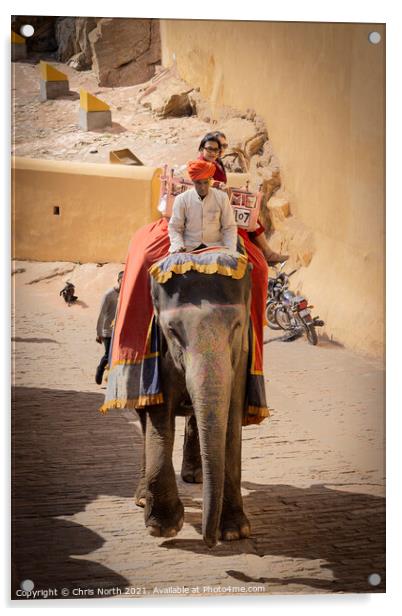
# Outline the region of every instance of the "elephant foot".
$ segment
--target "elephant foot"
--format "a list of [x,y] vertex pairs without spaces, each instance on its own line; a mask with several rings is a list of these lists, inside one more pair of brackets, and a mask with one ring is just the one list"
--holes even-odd
[[139,497],[138,498],[136,494],[135,499],[135,503],[138,507],[145,508],[146,502],[146,498],[142,496]]
[[146,486],[145,481],[141,480],[138,486],[134,496],[134,500],[135,504],[139,507],[144,508],[146,504]]
[[191,483],[203,483],[203,477],[201,463],[198,465],[192,465],[183,461],[181,472],[181,476],[184,482]]
[[220,529],[221,539],[224,541],[231,541],[238,540],[249,537],[251,532],[250,524],[242,509],[229,511],[226,514],[222,513]]
[[154,537],[162,537],[171,538],[176,536],[183,526],[184,518],[184,507],[180,500],[179,500],[175,508],[159,514],[151,513],[146,521],[146,527],[150,535]]

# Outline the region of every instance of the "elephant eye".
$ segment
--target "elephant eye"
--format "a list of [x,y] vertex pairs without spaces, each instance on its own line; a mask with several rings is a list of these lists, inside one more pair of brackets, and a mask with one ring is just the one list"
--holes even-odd
[[173,338],[182,346],[183,346],[183,342],[181,338],[181,336],[175,328],[169,325],[167,329],[168,329],[169,335]]

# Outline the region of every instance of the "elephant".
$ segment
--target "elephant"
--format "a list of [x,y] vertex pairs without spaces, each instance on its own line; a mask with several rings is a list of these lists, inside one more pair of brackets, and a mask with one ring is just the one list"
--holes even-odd
[[[136,502],[144,507],[145,524],[151,536],[174,537],[182,528],[184,517],[184,507],[179,497],[172,460],[176,416],[187,414],[182,477],[188,481],[203,482],[203,501],[202,530],[203,540],[209,548],[214,547],[218,540],[236,540],[250,536],[250,524],[243,510],[241,491],[241,452],[242,418],[245,402],[249,344],[248,334],[250,313],[251,279],[250,275],[251,265],[247,265],[244,276],[238,279],[216,273],[205,273],[194,271],[174,275],[162,285],[151,278],[151,290],[154,312],[160,335],[160,365],[164,402],[139,411],[144,437],[144,447],[141,479],[136,494]],[[201,452],[202,476],[200,466]]]

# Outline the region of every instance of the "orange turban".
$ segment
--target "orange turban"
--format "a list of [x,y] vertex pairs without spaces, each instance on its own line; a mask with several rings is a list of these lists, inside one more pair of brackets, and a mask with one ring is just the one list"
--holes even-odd
[[187,165],[187,170],[190,177],[192,181],[196,180],[200,180],[212,178],[216,170],[216,167],[214,163],[199,159],[189,162]]

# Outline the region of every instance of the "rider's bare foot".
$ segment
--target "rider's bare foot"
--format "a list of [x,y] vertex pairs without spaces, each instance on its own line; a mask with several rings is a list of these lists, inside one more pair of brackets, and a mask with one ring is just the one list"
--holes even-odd
[[266,251],[265,253],[265,257],[268,264],[269,265],[275,265],[286,261],[289,259],[289,255],[284,255],[277,253],[273,251]]

